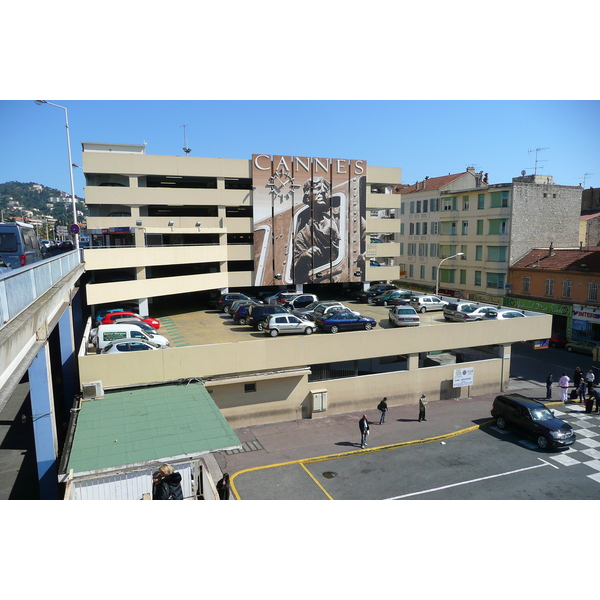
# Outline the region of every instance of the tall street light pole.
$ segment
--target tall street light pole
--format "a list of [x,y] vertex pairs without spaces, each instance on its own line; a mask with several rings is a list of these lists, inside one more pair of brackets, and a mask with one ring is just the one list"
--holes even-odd
[[[65,113],[65,117],[67,141],[69,166],[71,192],[71,196],[73,215],[73,224],[78,225],[77,211],[74,186],[73,170],[73,166],[71,152],[70,136],[68,118],[68,113],[67,108],[44,100],[36,100],[35,103],[39,105],[47,104],[53,106],[63,109]],[[71,232],[74,233],[75,243],[75,249],[79,252],[79,236],[78,232]]]
[[465,255],[461,252],[443,259],[439,262],[436,273],[436,288],[435,293],[436,297],[438,295],[440,274],[440,268],[443,262],[444,262],[450,259]]

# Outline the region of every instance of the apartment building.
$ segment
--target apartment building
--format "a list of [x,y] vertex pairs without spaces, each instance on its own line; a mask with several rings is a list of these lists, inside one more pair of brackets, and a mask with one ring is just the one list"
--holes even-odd
[[461,173],[428,179],[396,191],[401,194],[401,234],[402,272],[408,286],[431,290],[439,286],[440,293],[498,303],[510,288],[508,281],[508,267],[535,246],[577,247],[579,239],[579,217],[582,188],[577,186],[562,186],[554,184],[551,176],[524,176],[513,178],[511,183],[489,184],[487,174],[477,173],[472,167]]

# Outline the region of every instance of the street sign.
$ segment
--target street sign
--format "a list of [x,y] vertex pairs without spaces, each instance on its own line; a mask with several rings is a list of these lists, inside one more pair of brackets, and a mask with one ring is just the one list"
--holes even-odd
[[79,224],[71,224],[70,227],[70,232],[75,235],[79,233],[80,229],[78,225]]
[[473,385],[474,373],[474,367],[468,367],[470,368],[454,369],[453,384],[454,388]]

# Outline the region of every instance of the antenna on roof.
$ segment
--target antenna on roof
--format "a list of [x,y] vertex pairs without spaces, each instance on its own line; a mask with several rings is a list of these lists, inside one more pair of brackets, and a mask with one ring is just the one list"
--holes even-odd
[[188,125],[182,125],[182,126],[184,130],[184,144],[183,151],[185,152],[186,156],[191,152],[191,150],[188,146],[186,134],[186,126]]
[[[544,148],[537,148],[534,150],[530,150],[528,151],[530,154],[535,151],[535,160],[534,175],[537,175],[538,163],[539,162],[546,162],[546,160],[539,160],[538,158],[538,154],[539,152],[550,148],[546,147]],[[538,168],[543,169],[543,165]]]
[[[585,190],[585,182],[588,177],[594,174],[592,173],[585,173],[583,177],[583,183],[580,183],[580,187],[581,185]],[[580,179],[578,178],[577,178],[575,179]]]

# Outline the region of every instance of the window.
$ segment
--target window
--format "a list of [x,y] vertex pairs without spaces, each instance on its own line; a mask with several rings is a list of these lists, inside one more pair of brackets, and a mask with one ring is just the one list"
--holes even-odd
[[467,282],[467,272],[465,269],[461,269],[460,272],[460,284],[466,284]]
[[483,260],[483,254],[482,256],[483,246],[479,245],[477,245],[476,248],[476,253],[475,260],[479,261]]
[[442,208],[443,211],[452,211],[457,210],[456,206],[457,202],[457,197],[449,197],[443,199]]
[[430,245],[429,251],[429,255],[432,257],[438,257],[438,244],[432,243]]
[[439,223],[440,227],[440,235],[446,236],[449,235],[456,235],[456,222],[443,221]]
[[427,236],[428,224],[427,222],[423,222],[422,225],[422,234]]
[[485,208],[485,194],[481,193],[483,194],[478,194],[478,202],[477,206],[478,210],[481,210]]
[[408,243],[407,246],[407,255],[410,256],[415,256],[416,252],[416,244],[414,243]]
[[419,243],[418,246],[418,255],[422,257],[426,257],[427,256],[427,252],[428,244],[426,243]]
[[530,277],[526,276],[525,275],[522,279],[522,292],[525,293],[530,293]]
[[462,235],[468,235],[468,221],[462,221]]
[[490,208],[508,207],[508,197],[509,191],[500,191],[498,192],[493,192],[489,195],[491,197]]
[[489,219],[489,234],[496,234],[503,235],[507,233],[507,219]]
[[440,283],[455,283],[455,269],[449,269],[441,268],[439,272],[440,278]]
[[420,277],[421,279],[425,279],[426,276],[425,271],[426,268],[425,265],[421,265],[420,268]]
[[571,298],[572,282],[571,280],[564,280],[563,283],[563,289],[562,294],[563,298]]
[[404,254],[404,242],[400,242],[400,256],[403,256]]
[[598,298],[598,283],[594,282],[590,282],[588,286],[588,301],[597,302]]
[[402,202],[400,206],[400,213],[401,215],[405,214],[405,202]]
[[439,231],[439,222],[436,221],[431,223],[431,235],[438,235]]
[[422,211],[423,213],[427,213],[428,211],[428,202],[427,200],[423,200],[422,207]]
[[482,276],[482,272],[480,271],[475,271],[474,274],[474,285],[477,286],[481,286]]
[[504,273],[487,273],[487,280],[486,285],[488,288],[501,289],[504,287],[505,275]]
[[403,221],[400,225],[400,235],[404,235],[404,224]]
[[411,201],[409,205],[410,214],[414,214],[415,202],[413,201]]
[[409,278],[414,278],[414,266],[413,264],[409,264]]
[[415,230],[415,226],[414,222],[410,222],[412,223],[409,223],[409,235],[414,235]]
[[416,213],[421,213],[421,202],[422,201],[418,200],[416,202]]
[[553,296],[554,279],[546,279],[545,284],[545,295],[548,296]]
[[477,220],[477,232],[476,230],[477,235],[481,235],[483,234],[484,226],[484,221],[482,220]]
[[256,383],[247,383],[249,384],[244,384],[244,391],[245,393],[256,392]]
[[461,260],[467,260],[467,245],[461,245],[461,247],[460,252],[462,253]]
[[415,225],[415,233],[417,236],[421,235],[421,223],[419,222],[418,221]]
[[430,212],[439,212],[439,198],[434,198],[429,201]]
[[433,280],[437,280],[437,268],[436,266],[432,266],[431,273],[431,279]]
[[487,249],[488,255],[486,260],[493,262],[506,262],[506,253],[507,247],[503,246],[498,247],[492,246],[488,246]]
[[463,210],[468,210],[469,208],[469,196],[467,195],[462,197],[463,203]]
[[444,245],[440,244],[439,247],[439,256],[440,258],[444,258],[452,256],[456,254],[457,252],[457,246],[455,245]]

